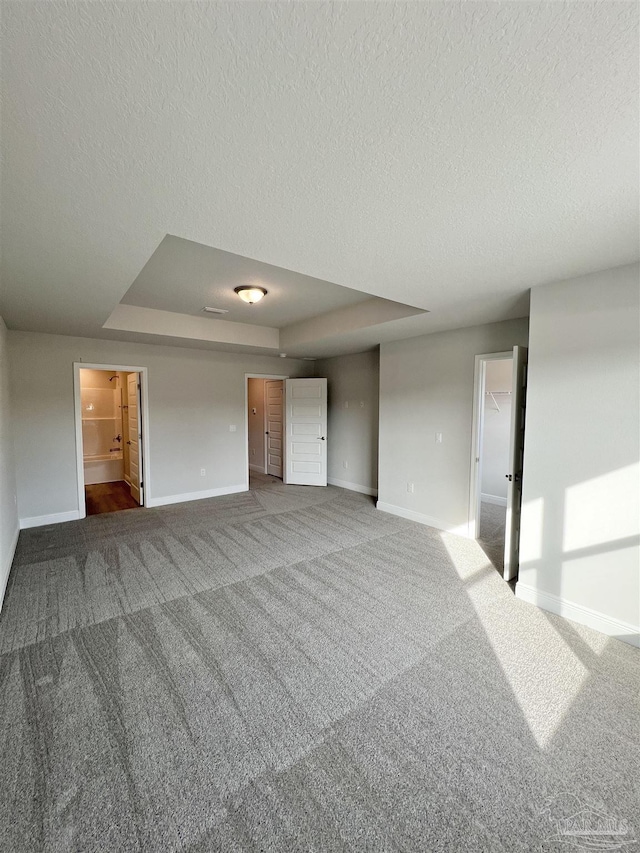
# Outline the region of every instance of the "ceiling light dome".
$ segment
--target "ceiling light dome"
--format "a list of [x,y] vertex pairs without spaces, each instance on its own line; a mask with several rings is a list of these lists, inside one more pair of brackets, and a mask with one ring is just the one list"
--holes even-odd
[[244,285],[246,286],[240,286],[235,288],[234,291],[241,299],[247,303],[252,304],[258,302],[267,294],[267,290],[261,287]]

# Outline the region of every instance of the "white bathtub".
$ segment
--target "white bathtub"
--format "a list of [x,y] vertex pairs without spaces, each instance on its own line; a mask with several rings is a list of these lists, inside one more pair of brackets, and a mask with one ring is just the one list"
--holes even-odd
[[123,454],[121,450],[117,452],[84,457],[84,475],[85,485],[119,481],[124,479],[124,469]]

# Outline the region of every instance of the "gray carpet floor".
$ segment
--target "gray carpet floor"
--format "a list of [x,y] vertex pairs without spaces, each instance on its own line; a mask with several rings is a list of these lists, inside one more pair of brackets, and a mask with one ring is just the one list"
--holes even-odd
[[570,847],[562,820],[585,809],[612,819],[631,851],[640,837],[640,654],[632,647],[517,601],[476,543],[376,511],[371,498],[335,488],[286,487],[273,478],[258,477],[249,493],[154,509],[125,511],[21,533],[0,626],[0,849],[4,851],[185,851],[274,851],[561,851]]
[[479,532],[478,541],[484,552],[499,573],[503,574],[504,566],[505,529],[506,517],[506,508],[485,502],[481,502]]

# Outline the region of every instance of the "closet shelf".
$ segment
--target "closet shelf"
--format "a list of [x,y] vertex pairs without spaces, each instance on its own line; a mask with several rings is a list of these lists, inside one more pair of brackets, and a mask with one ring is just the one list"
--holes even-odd
[[82,421],[113,421],[118,419],[118,418],[114,416],[115,417],[82,417]]
[[496,396],[511,396],[512,391],[492,391],[488,390],[490,391],[485,391],[485,396],[492,399],[496,411],[500,412],[501,410],[496,399]]

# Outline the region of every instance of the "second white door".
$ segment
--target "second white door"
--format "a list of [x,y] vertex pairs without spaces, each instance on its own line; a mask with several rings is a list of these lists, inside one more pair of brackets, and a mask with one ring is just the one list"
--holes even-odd
[[139,384],[139,377],[137,373],[132,373],[127,375],[128,434],[130,485],[131,496],[139,503],[143,505],[142,480],[142,464],[140,448],[141,432]]
[[266,468],[267,474],[282,478],[283,472],[283,380],[265,380],[266,444]]
[[527,348],[516,345],[513,349],[511,425],[510,431],[509,470],[506,475],[508,481],[506,521],[505,528],[504,579],[508,581],[515,579],[518,573],[520,520],[522,493],[525,411],[527,372]]

